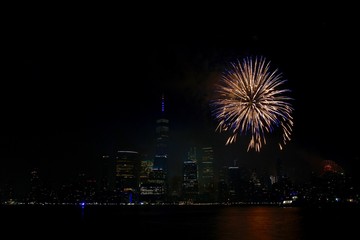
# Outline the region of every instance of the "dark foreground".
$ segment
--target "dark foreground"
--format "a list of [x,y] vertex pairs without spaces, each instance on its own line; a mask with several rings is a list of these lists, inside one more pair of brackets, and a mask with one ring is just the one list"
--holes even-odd
[[360,208],[310,208],[267,206],[88,206],[84,207],[76,206],[0,206],[1,234],[10,238],[23,237],[49,239],[73,239],[78,238],[103,239],[107,238],[118,239],[206,239],[323,239],[339,236],[343,239],[349,239],[357,235],[359,227],[357,217],[360,213]]

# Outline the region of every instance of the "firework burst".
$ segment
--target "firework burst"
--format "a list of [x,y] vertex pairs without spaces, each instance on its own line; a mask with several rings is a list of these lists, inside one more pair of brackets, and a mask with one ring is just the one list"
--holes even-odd
[[280,150],[290,140],[293,123],[292,113],[293,109],[291,105],[288,101],[293,99],[285,95],[291,90],[287,89],[281,89],[281,85],[286,81],[278,70],[270,71],[270,62],[263,57],[248,57],[230,64],[230,68],[226,69],[219,83],[216,87],[216,98],[210,102],[212,114],[218,122],[216,130],[220,132],[225,131],[229,132],[230,136],[227,140],[226,145],[235,142],[238,135],[250,135],[250,140],[247,150],[254,149],[259,152],[261,148],[266,142],[266,135],[271,133],[278,128],[282,130],[282,139],[279,143]]

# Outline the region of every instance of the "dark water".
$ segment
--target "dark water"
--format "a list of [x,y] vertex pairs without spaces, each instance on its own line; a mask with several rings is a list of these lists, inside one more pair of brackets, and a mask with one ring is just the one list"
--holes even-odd
[[25,236],[46,239],[60,238],[103,239],[107,238],[118,239],[185,239],[241,239],[245,240],[250,239],[268,240],[279,239],[324,239],[339,236],[343,239],[357,238],[360,225],[357,219],[360,213],[360,208],[300,208],[294,207],[284,208],[276,206],[165,206],[158,207],[154,206],[130,206],[126,207],[116,206],[87,206],[83,208],[75,206],[0,206],[1,233],[12,238]]

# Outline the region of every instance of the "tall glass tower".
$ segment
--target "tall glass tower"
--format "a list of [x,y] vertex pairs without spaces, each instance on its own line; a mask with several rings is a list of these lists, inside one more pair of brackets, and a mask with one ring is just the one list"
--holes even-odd
[[141,161],[139,153],[134,151],[117,151],[115,158],[115,172],[116,188],[122,196],[122,200],[120,201],[131,202],[136,201],[138,197],[140,188],[140,179]]
[[151,176],[149,180],[153,186],[152,187],[156,193],[156,201],[165,202],[168,194],[168,153],[169,147],[168,149],[169,135],[169,121],[166,116],[165,111],[165,106],[164,95],[162,95],[161,104],[161,110],[159,118],[156,121],[156,142],[153,169]]
[[164,95],[162,95],[161,104],[161,110],[159,118],[156,121],[156,145],[153,170],[162,170],[166,175],[168,172],[168,153],[169,131],[169,121],[166,116],[165,110],[165,106]]
[[200,193],[205,201],[213,201],[215,196],[215,183],[214,162],[214,157],[213,148],[211,147],[203,147],[201,150],[201,155],[200,160],[198,164],[199,170],[198,168],[199,176],[199,189]]
[[183,166],[183,181],[182,190],[183,200],[187,202],[197,201],[199,193],[198,188],[198,175],[197,158],[196,147],[193,147],[189,150],[187,159],[184,161]]

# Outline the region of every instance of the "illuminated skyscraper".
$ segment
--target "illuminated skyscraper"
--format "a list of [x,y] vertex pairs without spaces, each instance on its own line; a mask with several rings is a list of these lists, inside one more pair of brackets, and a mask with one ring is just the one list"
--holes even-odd
[[209,201],[213,201],[213,200],[215,196],[215,183],[214,162],[214,157],[213,148],[211,147],[203,147],[201,150],[201,155],[199,163],[198,161],[199,189],[200,193],[204,198],[204,200]]
[[45,195],[46,191],[43,185],[43,183],[41,179],[39,174],[39,170],[36,168],[34,168],[33,170],[32,168],[30,182],[31,187],[29,195],[28,201],[37,203],[46,201],[45,200]]
[[116,188],[126,201],[133,202],[138,195],[139,195],[140,181],[141,161],[140,156],[138,152],[132,151],[117,151],[115,158],[115,172]]
[[159,118],[156,121],[156,141],[153,171],[149,180],[151,182],[157,186],[152,186],[152,188],[156,189],[157,201],[166,201],[167,194],[168,190],[168,155],[169,145],[168,147],[169,139],[169,121],[166,116],[165,109],[165,104],[164,95],[162,95],[161,104],[161,110]]
[[161,101],[161,109],[160,116],[156,121],[156,145],[154,161],[154,167],[153,165],[154,170],[162,170],[166,176],[167,172],[168,174],[168,152],[169,130],[169,121],[166,116],[165,109],[165,105],[164,96],[163,94]]
[[183,166],[183,181],[182,190],[183,200],[191,202],[192,201],[197,201],[199,192],[198,191],[198,176],[197,159],[196,148],[192,147],[188,153],[188,158],[184,161]]

